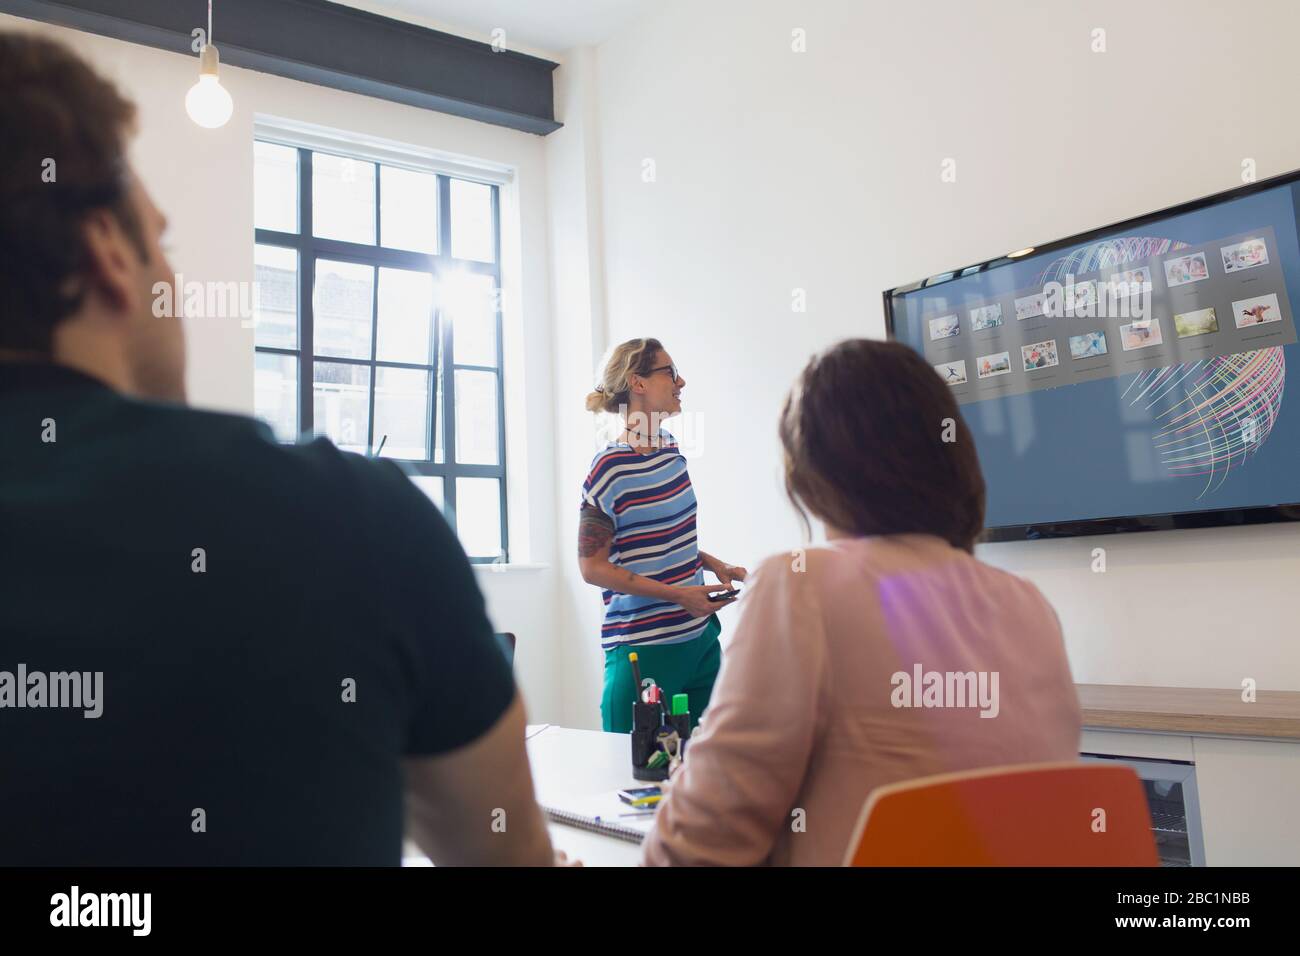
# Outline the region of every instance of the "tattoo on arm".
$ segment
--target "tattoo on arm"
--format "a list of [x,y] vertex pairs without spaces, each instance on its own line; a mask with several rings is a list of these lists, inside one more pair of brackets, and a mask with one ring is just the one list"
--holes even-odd
[[579,526],[578,543],[579,556],[585,558],[599,554],[608,547],[613,537],[614,527],[612,520],[607,515],[595,508],[589,506],[581,509]]

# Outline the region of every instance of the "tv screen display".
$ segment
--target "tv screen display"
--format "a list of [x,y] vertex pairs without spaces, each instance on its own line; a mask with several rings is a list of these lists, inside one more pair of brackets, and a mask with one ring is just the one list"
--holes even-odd
[[997,540],[1300,519],[1300,397],[1286,389],[1288,366],[1300,375],[1294,303],[1300,303],[1299,172],[916,282],[884,293],[888,333],[921,353],[951,389],[972,432],[987,483],[987,539]]

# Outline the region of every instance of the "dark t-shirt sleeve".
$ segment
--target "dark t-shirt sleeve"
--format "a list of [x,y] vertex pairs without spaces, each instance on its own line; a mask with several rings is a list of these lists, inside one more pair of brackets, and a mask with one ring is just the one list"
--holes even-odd
[[457,538],[432,502],[391,462],[367,462],[382,484],[375,502],[380,512],[368,535],[375,573],[381,576],[376,590],[386,601],[384,620],[394,631],[411,676],[412,697],[404,752],[411,755],[433,755],[458,748],[479,738],[499,720],[514,698],[515,686],[509,663],[496,641],[474,573]]

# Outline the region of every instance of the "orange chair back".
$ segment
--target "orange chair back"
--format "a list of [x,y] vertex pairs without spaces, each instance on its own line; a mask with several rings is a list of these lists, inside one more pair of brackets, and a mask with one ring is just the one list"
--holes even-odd
[[1130,767],[1074,763],[1051,763],[993,768],[935,776],[879,787],[868,795],[844,864],[865,866],[1158,866],[1148,804],[1139,777]]

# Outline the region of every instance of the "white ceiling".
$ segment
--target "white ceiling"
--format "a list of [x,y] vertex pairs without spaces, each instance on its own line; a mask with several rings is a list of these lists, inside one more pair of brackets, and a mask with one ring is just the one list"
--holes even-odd
[[559,55],[576,46],[599,44],[630,24],[644,5],[636,0],[332,0],[363,10],[483,40],[490,40],[493,29],[504,28],[508,48],[541,55]]

